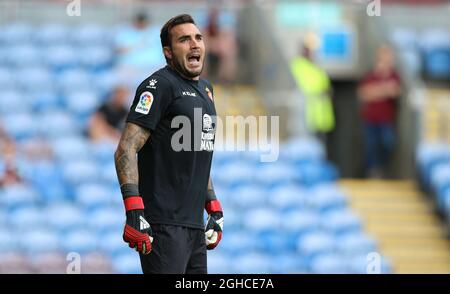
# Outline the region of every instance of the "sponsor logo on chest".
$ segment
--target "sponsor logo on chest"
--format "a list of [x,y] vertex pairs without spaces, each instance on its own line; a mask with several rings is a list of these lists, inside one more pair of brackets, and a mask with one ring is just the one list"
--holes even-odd
[[182,90],[182,94],[183,96],[187,96],[196,97],[197,96],[195,92],[183,91]]

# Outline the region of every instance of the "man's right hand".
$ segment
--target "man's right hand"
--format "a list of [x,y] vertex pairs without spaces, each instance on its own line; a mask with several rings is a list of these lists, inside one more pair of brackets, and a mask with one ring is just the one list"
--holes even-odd
[[142,198],[138,196],[133,196],[125,199],[126,217],[126,222],[123,235],[123,240],[128,243],[130,248],[134,248],[135,250],[144,254],[149,254],[152,248],[151,242],[153,241],[152,232],[150,225],[147,221],[144,216],[144,209]]

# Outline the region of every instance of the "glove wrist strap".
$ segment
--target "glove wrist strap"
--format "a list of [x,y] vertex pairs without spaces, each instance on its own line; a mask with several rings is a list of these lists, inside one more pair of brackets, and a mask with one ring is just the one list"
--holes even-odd
[[217,200],[213,200],[206,203],[205,208],[208,214],[210,214],[216,212],[222,212],[222,208],[220,202]]
[[142,198],[139,196],[131,196],[124,199],[125,208],[126,212],[133,210],[143,210],[144,208],[144,206]]

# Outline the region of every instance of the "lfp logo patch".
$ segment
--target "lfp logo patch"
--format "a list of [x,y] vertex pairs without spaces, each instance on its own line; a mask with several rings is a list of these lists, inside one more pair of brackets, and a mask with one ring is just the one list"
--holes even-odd
[[135,109],[135,111],[143,114],[148,114],[154,99],[152,93],[147,91],[141,94],[140,99]]

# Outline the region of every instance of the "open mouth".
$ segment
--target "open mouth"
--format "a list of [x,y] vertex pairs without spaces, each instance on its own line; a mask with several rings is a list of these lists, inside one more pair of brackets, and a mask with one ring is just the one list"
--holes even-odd
[[188,57],[187,58],[189,63],[193,63],[201,61],[200,60],[200,54],[196,53],[195,53],[188,55]]

